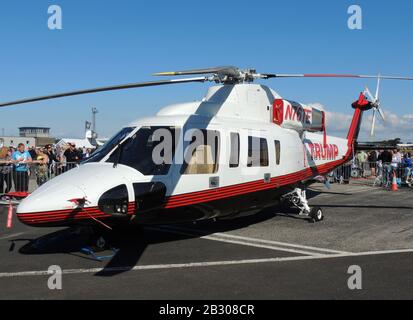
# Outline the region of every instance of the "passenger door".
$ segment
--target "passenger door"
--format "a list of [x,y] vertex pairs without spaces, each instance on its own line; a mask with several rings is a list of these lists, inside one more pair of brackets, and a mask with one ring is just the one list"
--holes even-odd
[[196,192],[212,190],[212,192],[221,185],[219,174],[219,163],[221,140],[221,132],[213,129],[188,129],[184,131],[183,142],[179,148],[180,158],[175,159],[179,162],[175,166],[173,179],[175,186],[173,194],[190,194]]

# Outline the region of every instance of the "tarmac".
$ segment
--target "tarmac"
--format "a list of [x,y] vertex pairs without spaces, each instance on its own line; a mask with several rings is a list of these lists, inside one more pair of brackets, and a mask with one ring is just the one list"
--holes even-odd
[[[326,218],[323,222],[314,224],[302,219],[282,213],[279,208],[270,208],[254,216],[233,220],[201,223],[188,225],[135,228],[116,235],[116,252],[108,251],[99,255],[114,255],[101,262],[80,251],[84,244],[83,236],[74,234],[69,229],[38,229],[24,226],[15,219],[12,230],[6,230],[7,209],[0,206],[0,299],[128,299],[195,300],[320,299],[413,299],[413,190],[405,189],[395,192],[355,183],[348,185],[333,185],[329,191],[322,185],[314,185],[309,193],[311,205],[323,207]],[[59,266],[62,271],[62,290],[52,290],[48,288],[50,266]],[[359,266],[361,273],[361,289],[349,288],[350,266]]]

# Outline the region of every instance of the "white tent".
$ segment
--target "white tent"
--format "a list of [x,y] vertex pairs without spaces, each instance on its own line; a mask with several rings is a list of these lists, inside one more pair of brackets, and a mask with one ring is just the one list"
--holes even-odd
[[79,139],[63,138],[65,139],[61,139],[57,144],[57,146],[62,147],[64,147],[70,144],[74,144],[76,147],[77,148],[82,148],[95,149],[95,146],[92,145],[88,139]]

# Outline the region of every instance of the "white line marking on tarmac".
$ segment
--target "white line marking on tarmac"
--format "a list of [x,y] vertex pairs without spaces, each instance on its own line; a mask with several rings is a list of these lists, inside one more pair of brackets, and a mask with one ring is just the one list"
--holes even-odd
[[358,194],[368,192],[372,193],[373,192],[381,191],[381,189],[372,189],[372,187],[366,187],[362,188],[359,188],[355,190],[349,188],[345,190],[340,190],[329,192],[330,191],[325,191],[314,189],[309,189],[313,192],[320,192],[322,193],[314,197],[314,199],[316,199],[328,197],[335,196],[337,192],[341,192],[348,195],[349,196],[356,194]]
[[193,233],[178,230],[162,228],[146,227],[146,229],[151,230],[158,231],[175,234],[186,236],[196,236],[201,239],[221,242],[246,246],[271,250],[287,252],[297,254],[315,256],[319,256],[323,254],[302,250],[292,249],[278,246],[270,245],[260,244],[244,241],[239,240],[223,239],[214,235],[203,236],[200,234],[192,232]]
[[[394,250],[382,251],[368,252],[348,254],[316,256],[293,257],[283,258],[256,259],[246,260],[219,261],[211,262],[186,263],[184,264],[165,264],[128,267],[106,268],[75,269],[70,269],[62,270],[62,274],[70,275],[71,274],[83,274],[98,273],[103,271],[108,273],[115,272],[139,271],[152,270],[179,269],[226,266],[245,265],[257,264],[276,263],[301,261],[322,260],[340,258],[362,257],[392,254],[413,253],[413,249],[408,249],[404,250]],[[0,273],[0,278],[10,278],[36,276],[46,276],[51,275],[46,271],[25,271],[27,272]]]
[[[193,236],[194,235],[206,235],[200,238],[207,239],[217,241],[228,242],[221,238],[233,239],[231,240],[234,241],[243,242],[240,244],[247,245],[256,246],[255,242],[264,244],[269,245],[276,250],[280,250],[290,252],[300,253],[308,255],[320,254],[350,254],[350,252],[347,252],[323,248],[281,242],[248,237],[233,235],[231,234],[217,233],[209,235],[202,231],[178,227],[164,227],[158,228],[152,228],[158,230],[169,232],[179,232],[183,235]],[[299,249],[298,251],[294,249]]]
[[218,233],[214,235],[216,235],[220,237],[224,237],[238,239],[248,241],[264,243],[276,245],[302,249],[307,249],[311,251],[316,251],[324,253],[341,254],[349,254],[349,252],[340,251],[322,248],[307,246],[295,244],[280,242],[269,240],[239,236],[227,234]]
[[23,231],[22,233],[18,233],[9,235],[8,236],[0,237],[0,240],[5,240],[15,238],[21,236],[25,234]]

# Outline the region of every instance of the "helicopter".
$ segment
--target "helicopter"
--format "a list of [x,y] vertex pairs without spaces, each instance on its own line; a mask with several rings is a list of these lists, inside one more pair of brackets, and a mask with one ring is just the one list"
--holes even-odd
[[[223,67],[158,73],[154,76],[181,77],[157,81],[135,83],[68,92],[2,103],[0,107],[4,107],[91,93],[187,83],[214,83],[201,101],[176,104],[163,108],[153,117],[135,120],[123,128],[102,147],[78,167],[55,178],[43,185],[21,202],[17,209],[17,217],[24,224],[35,227],[57,227],[102,224],[109,227],[125,224],[152,225],[185,223],[211,219],[229,219],[255,214],[265,208],[283,204],[298,209],[298,216],[317,223],[325,219],[322,208],[309,206],[306,190],[316,177],[325,176],[351,159],[359,135],[363,114],[370,109],[374,111],[372,130],[373,134],[377,115],[385,118],[380,106],[379,91],[381,80],[413,80],[413,78],[403,77],[338,74],[262,74],[253,70],[229,66]],[[367,87],[352,105],[354,114],[346,139],[328,136],[326,113],[322,108],[285,99],[272,89],[255,81],[283,78],[341,78],[378,79],[375,97]]]

